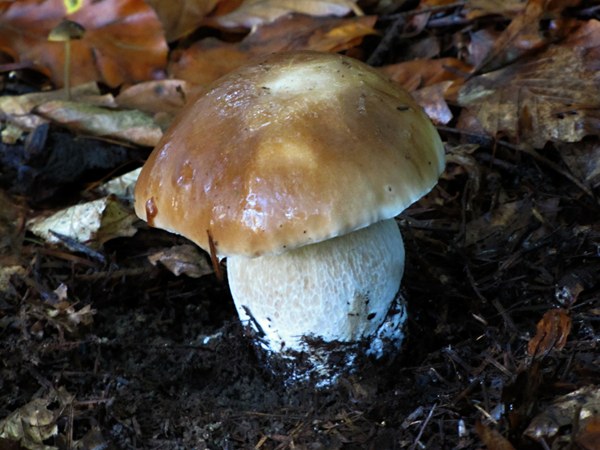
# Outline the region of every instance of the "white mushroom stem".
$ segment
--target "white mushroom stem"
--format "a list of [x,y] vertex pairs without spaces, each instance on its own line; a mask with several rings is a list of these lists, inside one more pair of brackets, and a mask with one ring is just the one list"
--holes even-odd
[[374,224],[366,228],[316,244],[312,244],[277,255],[270,255],[251,258],[231,255],[228,259],[228,274],[231,291],[240,318],[251,325],[263,337],[262,342],[266,349],[277,353],[289,350],[301,351],[306,350],[305,337],[319,338],[325,341],[358,342],[373,338],[384,321],[398,291],[404,268],[404,246],[398,226],[392,218]]

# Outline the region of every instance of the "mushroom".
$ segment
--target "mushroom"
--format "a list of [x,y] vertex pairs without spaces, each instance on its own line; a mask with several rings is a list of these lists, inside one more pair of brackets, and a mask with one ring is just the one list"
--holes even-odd
[[71,100],[70,72],[71,70],[71,41],[81,39],[85,32],[84,27],[78,23],[67,19],[64,19],[55,27],[51,30],[48,36],[48,41],[55,42],[64,42],[64,84],[66,92],[66,96],[67,100]]
[[208,252],[212,247],[220,257],[227,257],[228,282],[240,319],[254,330],[255,336],[270,360],[279,356],[297,377],[314,376],[322,380],[339,370],[331,356],[335,349],[343,349],[342,365],[350,365],[359,348],[374,354],[383,352],[389,340],[396,349],[402,341],[405,306],[397,297],[404,267],[404,250],[402,238],[394,217],[433,188],[444,167],[444,149],[436,129],[408,93],[362,62],[340,55],[307,51],[274,54],[259,62],[241,68],[215,82],[205,93],[187,105],[145,163],[135,189],[135,213],[153,226],[186,236]]

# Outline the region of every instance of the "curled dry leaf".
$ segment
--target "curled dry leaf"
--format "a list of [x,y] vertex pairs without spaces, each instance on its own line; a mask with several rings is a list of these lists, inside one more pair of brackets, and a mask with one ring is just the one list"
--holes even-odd
[[521,14],[525,7],[526,2],[519,0],[470,0],[467,14],[467,18],[474,19],[481,16],[490,15],[500,15],[511,18]]
[[25,266],[17,265],[7,265],[4,261],[0,261],[0,297],[4,294],[11,291],[11,287],[10,283],[12,276],[25,276],[26,272]]
[[227,43],[210,37],[199,41],[179,55],[178,60],[171,64],[169,71],[174,78],[182,79],[198,85],[206,85],[255,58],[261,56],[276,52],[296,50],[313,50],[333,52],[341,51],[358,45],[364,36],[376,33],[373,27],[377,18],[373,16],[343,19],[337,18],[316,18],[303,15],[294,15],[283,17],[272,23],[253,29],[240,43]]
[[489,52],[476,69],[477,73],[485,72],[499,68],[527,53],[546,44],[546,40],[539,31],[539,23],[546,12],[546,0],[531,0],[526,2],[524,10],[513,19],[509,25],[495,40]]
[[473,70],[471,66],[455,58],[421,59],[385,66],[380,69],[393,80],[409,91],[434,122],[438,124],[447,124],[452,120],[453,116],[446,100],[454,100],[457,92],[468,74]]
[[471,66],[455,58],[447,57],[449,58],[432,59],[423,59],[408,61],[386,66],[380,68],[388,77],[408,90],[412,91],[443,82],[451,81],[460,84],[472,70]]
[[411,93],[413,97],[435,124],[447,124],[452,120],[453,115],[444,97],[447,90],[452,82],[448,81],[425,87]]
[[[0,96],[0,112],[6,121],[19,127],[25,130],[32,130],[48,121],[32,112],[35,108],[44,103],[65,98],[61,89],[53,91],[32,93],[15,96]],[[114,106],[114,100],[111,94],[101,95],[96,83],[92,82],[77,86],[71,90],[72,99],[83,102],[89,102],[93,104],[107,106]]]
[[598,273],[600,273],[600,265],[597,263],[586,262],[581,267],[571,270],[559,279],[555,286],[555,298],[562,305],[566,307],[571,307],[577,301],[580,294],[585,291],[594,288],[598,283]]
[[579,143],[562,143],[557,145],[561,156],[564,162],[568,167],[571,172],[575,176],[586,185],[592,188],[600,187],[600,142],[596,139],[592,140],[585,140]]
[[570,316],[567,310],[559,308],[555,308],[547,311],[537,325],[536,334],[529,342],[527,348],[529,356],[536,357],[541,357],[547,355],[552,349],[559,350],[563,349],[565,345],[571,329],[572,321]]
[[[166,66],[167,46],[160,23],[154,10],[142,0],[83,0],[80,8],[68,16],[69,19],[83,26],[86,31],[82,39],[71,42],[71,53],[72,63],[71,82],[76,85],[91,81],[102,81],[112,87],[125,83],[133,83],[159,77]],[[49,76],[57,86],[63,86],[64,66],[64,44],[59,42],[50,42],[46,39],[49,33],[67,14],[64,0],[21,0],[17,2],[3,2],[0,6],[0,51],[8,54],[18,61],[26,63]]]
[[197,246],[185,244],[183,245],[175,246],[158,252],[148,256],[150,263],[156,266],[159,262],[175,275],[177,276],[184,274],[192,278],[199,278],[205,275],[214,273],[213,267],[199,251]]
[[132,171],[126,173],[103,184],[94,189],[96,192],[104,196],[115,196],[120,200],[128,204],[133,204],[134,198],[134,190],[137,179],[141,171],[141,167]]
[[54,291],[56,297],[54,301],[46,303],[43,312],[43,316],[50,321],[56,326],[70,334],[76,334],[80,326],[90,326],[93,322],[93,315],[97,313],[89,304],[77,309],[75,303],[69,301],[68,294],[68,289],[66,285],[61,283]]
[[469,0],[468,5],[467,18],[474,19],[481,16],[490,15],[501,15],[505,17],[512,18],[522,15],[528,4],[535,3],[543,3],[546,11],[550,14],[555,15],[559,14],[569,7],[574,7],[580,4],[582,0],[537,0],[533,1],[513,0]]
[[584,426],[580,428],[575,440],[576,443],[584,450],[596,450],[600,448],[600,411],[597,410],[594,416],[585,422]]
[[225,28],[251,28],[270,23],[284,16],[294,13],[298,13],[313,16],[344,16],[352,11],[357,15],[362,15],[361,11],[356,4],[356,0],[305,0],[301,1],[293,0],[245,0],[239,8],[228,14],[216,18],[215,22],[219,25]]
[[206,16],[216,7],[220,0],[146,0],[156,12],[163,26],[166,38],[169,43],[187,35],[195,30]]
[[137,219],[130,209],[124,207],[114,197],[110,196],[90,202],[70,207],[59,211],[47,218],[40,217],[30,220],[27,225],[28,229],[34,234],[43,238],[48,242],[56,244],[62,242],[53,232],[73,239],[79,242],[88,244],[97,248],[105,242],[117,237],[134,235],[137,231],[132,225]]
[[489,450],[515,450],[512,444],[496,430],[495,430],[484,424],[478,421],[475,426],[476,431],[482,441]]
[[500,70],[472,78],[459,90],[458,103],[464,108],[458,125],[468,131],[481,128],[494,137],[502,133],[515,141],[541,149],[548,141],[563,142],[580,142],[585,136],[599,133],[598,117],[600,108],[600,73],[597,61],[600,56],[600,21],[590,20],[581,25],[577,31],[561,44],[552,46],[534,58],[526,59]]
[[129,87],[120,92],[116,98],[116,102],[119,107],[127,109],[133,109],[153,114],[160,113],[167,113],[173,115],[177,113],[185,103],[190,94],[190,88],[187,82],[183,80],[168,79],[170,80],[162,80],[143,82]]
[[41,105],[36,109],[37,113],[43,117],[68,128],[76,132],[150,147],[154,146],[162,136],[162,130],[151,117],[141,111],[133,110],[116,110],[99,107],[94,105],[67,101],[52,101]]
[[45,441],[58,433],[57,422],[66,406],[73,402],[73,396],[62,387],[57,390],[53,390],[48,396],[35,399],[15,410],[0,422],[0,438],[10,442],[15,442],[21,445],[18,447],[36,450],[57,450],[59,447],[44,445]]
[[[563,396],[558,397],[551,404],[544,407],[541,413],[534,417],[524,432],[525,435],[537,441],[552,439],[561,429],[565,429],[569,425],[574,425],[578,423],[577,441],[589,442],[588,439],[598,439],[598,420],[600,416],[600,389],[596,386],[587,386]],[[583,446],[583,448],[597,448]]]

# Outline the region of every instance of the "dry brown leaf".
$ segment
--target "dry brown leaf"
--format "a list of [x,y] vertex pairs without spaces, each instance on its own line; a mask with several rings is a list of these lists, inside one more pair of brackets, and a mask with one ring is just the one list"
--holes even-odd
[[119,93],[115,100],[119,107],[127,109],[134,109],[153,114],[160,113],[176,114],[185,103],[190,94],[190,89],[187,82],[183,80],[170,79],[168,80],[150,81],[136,84],[125,89]]
[[447,81],[456,81],[459,83],[471,72],[472,67],[457,59],[448,57],[450,58],[432,59],[423,59],[408,61],[382,67],[380,68],[388,77],[408,90],[412,91],[435,84]]
[[591,188],[597,188],[600,184],[600,144],[597,139],[591,140],[592,139],[577,143],[562,143],[557,145],[561,156],[563,160],[569,169],[578,179]]
[[437,124],[447,124],[452,120],[453,115],[445,99],[445,94],[449,89],[452,83],[451,81],[447,81],[428,86],[411,93],[413,97],[425,111],[426,113],[433,122]]
[[511,443],[505,438],[497,431],[478,421],[475,426],[475,429],[480,438],[488,450],[515,450]]
[[558,17],[565,8],[579,2],[579,0],[560,0],[556,1],[542,0],[530,0],[523,3],[523,10],[516,14],[506,29],[501,32],[493,42],[487,54],[480,61],[475,71],[477,73],[487,72],[501,68],[527,54],[545,47],[551,41],[567,35],[571,30],[573,21],[561,18],[554,20],[551,29],[543,34],[540,22],[554,17]]
[[191,33],[200,25],[202,21],[210,12],[214,10],[220,0],[146,0],[155,10],[163,26],[166,38],[168,42],[174,41]]
[[278,19],[293,13],[297,13],[320,17],[325,16],[336,16],[340,17],[348,14],[352,11],[357,15],[362,15],[361,11],[356,5],[356,0],[304,0],[300,1],[294,0],[245,0],[239,8],[228,14],[216,18],[215,22],[222,27],[227,28],[252,28],[273,22]]
[[500,70],[473,78],[461,88],[458,98],[459,104],[465,107],[462,124],[469,123],[467,130],[476,130],[480,127],[493,137],[502,134],[518,142],[541,149],[548,141],[567,142],[577,142],[587,135],[596,134],[600,131],[600,74],[598,61],[600,57],[600,21],[590,20],[583,23],[577,31],[561,44],[552,46],[535,57],[526,59]]
[[65,243],[58,235],[64,236],[76,242],[82,243],[92,248],[100,248],[105,242],[118,237],[129,237],[134,235],[137,230],[132,224],[137,220],[131,208],[124,205],[113,196],[103,198],[65,208],[56,212],[48,217],[42,216],[34,217],[27,222],[27,229],[36,235],[53,244]]
[[482,61],[476,70],[477,73],[486,72],[500,68],[533,50],[540,48],[547,43],[545,39],[541,34],[539,28],[539,22],[544,17],[546,0],[529,0],[526,5],[524,11],[513,19],[509,25],[494,42],[490,51]]
[[561,350],[565,345],[571,329],[572,321],[570,316],[567,310],[559,308],[555,308],[547,311],[537,325],[536,334],[528,343],[528,354],[533,357],[542,357],[548,354],[552,349]]
[[[537,441],[545,441],[554,439],[561,429],[566,430],[577,422],[580,430],[572,430],[577,433],[576,443],[583,444],[581,448],[588,450],[595,449],[599,447],[586,447],[587,443],[598,442],[599,435],[598,420],[600,416],[600,391],[598,387],[593,385],[584,387],[555,399],[550,405],[546,405],[537,416],[533,418],[523,434]],[[565,436],[571,441],[573,436]]]
[[[56,390],[52,390],[46,397],[34,399],[10,413],[9,415],[0,421],[0,442],[8,448],[24,448],[38,450],[57,450],[58,447],[46,445],[45,441],[58,434],[58,427],[57,423],[67,406],[73,403],[74,397],[61,387]],[[9,445],[16,442],[16,446]]]
[[184,244],[159,251],[148,256],[148,260],[152,265],[156,266],[159,262],[167,268],[172,273],[177,276],[184,274],[192,278],[199,278],[205,275],[214,273],[213,267],[202,254],[197,246],[188,244]]
[[332,18],[318,18],[302,15],[294,15],[281,18],[273,23],[256,28],[240,43],[228,43],[212,38],[203,39],[179,55],[179,59],[170,66],[170,73],[174,78],[183,79],[192,83],[205,86],[225,74],[257,57],[280,51],[301,50],[339,51],[356,46],[365,35],[376,33],[373,28],[377,17],[367,16],[346,19]]
[[[83,0],[81,8],[67,17],[82,25],[86,30],[83,39],[71,42],[72,62],[71,84],[81,84],[91,81],[102,81],[112,87],[125,83],[133,83],[160,77],[166,65],[167,47],[159,21],[154,10],[142,0]],[[63,0],[49,0],[42,2],[34,0],[21,0],[17,2],[5,2],[0,5],[0,50],[48,75],[57,86],[63,86],[64,66],[64,44],[59,42],[48,42],[47,35],[67,14]]]
[[589,419],[578,433],[575,440],[578,445],[584,450],[596,450],[600,448],[600,411],[596,411],[596,415]]
[[499,31],[489,28],[476,31],[470,34],[470,38],[467,47],[468,51],[464,58],[466,62],[474,66],[481,66],[483,61],[490,52],[500,33]]
[[[0,112],[5,120],[9,123],[14,124],[25,130],[32,130],[43,123],[47,123],[47,120],[33,113],[34,109],[40,105],[47,102],[57,100],[64,99],[65,95],[61,89],[56,91],[38,92],[14,96],[4,96],[0,97]],[[71,91],[73,100],[93,104],[99,106],[105,106],[110,107],[115,105],[113,96],[110,94],[101,95],[96,83],[89,83],[75,87]]]
[[[472,19],[487,15],[499,15],[510,18],[514,18],[521,15],[529,2],[522,0],[468,0],[467,18]],[[544,0],[546,11],[554,15],[558,15],[568,7],[574,7],[580,4],[582,0]]]
[[482,16],[491,15],[499,15],[510,18],[516,17],[523,12],[527,2],[522,0],[469,0],[468,4],[467,17],[470,19],[474,19]]
[[421,0],[419,4],[420,9],[421,8],[427,8],[445,6],[453,4],[457,3],[456,2],[455,0]]
[[140,111],[134,110],[121,111],[104,108],[88,104],[65,101],[51,101],[38,106],[36,112],[45,118],[80,133],[123,141],[143,146],[153,147],[162,136],[162,130],[149,116]]

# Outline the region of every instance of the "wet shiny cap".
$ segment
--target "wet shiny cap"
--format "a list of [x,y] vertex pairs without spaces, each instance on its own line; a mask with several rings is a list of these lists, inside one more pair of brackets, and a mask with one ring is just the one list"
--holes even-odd
[[313,52],[292,52],[272,55],[263,60],[241,68],[215,82],[208,91],[187,105],[150,156],[139,177],[135,192],[136,214],[151,225],[181,234],[209,251],[209,234],[219,256],[274,254],[342,235],[396,215],[432,189],[444,167],[444,152],[440,137],[428,118],[408,94],[374,69],[354,59],[336,54]]

